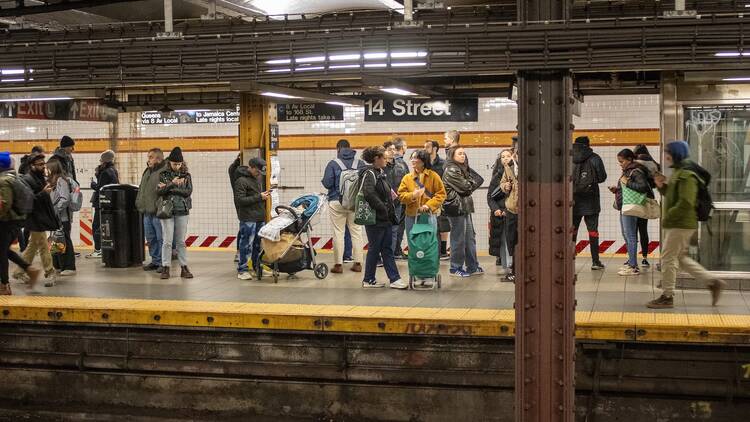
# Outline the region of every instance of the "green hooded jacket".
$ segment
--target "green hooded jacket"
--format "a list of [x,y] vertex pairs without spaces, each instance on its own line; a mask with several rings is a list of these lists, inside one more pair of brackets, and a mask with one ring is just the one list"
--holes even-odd
[[696,208],[699,183],[703,183],[696,173],[687,169],[690,161],[686,159],[677,164],[673,165],[674,170],[667,184],[658,190],[663,194],[662,203],[662,227],[666,229],[698,229],[698,221]]

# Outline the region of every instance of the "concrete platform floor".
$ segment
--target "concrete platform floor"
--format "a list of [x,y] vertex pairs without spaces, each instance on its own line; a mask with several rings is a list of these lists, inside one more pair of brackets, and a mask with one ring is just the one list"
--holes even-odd
[[[300,272],[297,280],[287,280],[284,274],[276,285],[269,276],[260,281],[242,281],[236,278],[236,265],[233,261],[234,251],[204,251],[190,250],[189,255],[190,267],[195,276],[192,280],[183,280],[176,276],[178,269],[172,268],[173,278],[162,281],[156,272],[145,272],[140,268],[118,269],[105,268],[98,259],[78,258],[78,275],[59,278],[57,286],[40,289],[48,296],[226,301],[265,303],[315,304],[455,308],[512,309],[514,300],[514,284],[500,281],[503,277],[492,257],[480,257],[481,264],[486,271],[486,275],[462,279],[449,277],[447,261],[442,263],[443,285],[439,291],[403,291],[391,289],[362,289],[361,284],[362,274],[349,271],[347,264],[345,274],[331,274],[324,280],[317,280],[311,271]],[[654,266],[637,277],[620,277],[615,273],[625,258],[616,256],[605,259],[606,271],[593,271],[589,269],[590,261],[586,258],[577,259],[578,282],[576,286],[577,310],[582,311],[658,312],[700,314],[750,314],[750,291],[726,291],[718,307],[710,306],[710,296],[707,290],[685,290],[676,292],[675,310],[650,311],[644,304],[661,293],[656,287],[661,277]],[[14,295],[28,295],[27,290],[23,284],[13,280],[12,285]],[[402,277],[408,277],[407,263],[399,260],[398,264]],[[331,264],[331,254],[320,253],[319,260]],[[380,267],[376,275],[385,280],[384,270]]]

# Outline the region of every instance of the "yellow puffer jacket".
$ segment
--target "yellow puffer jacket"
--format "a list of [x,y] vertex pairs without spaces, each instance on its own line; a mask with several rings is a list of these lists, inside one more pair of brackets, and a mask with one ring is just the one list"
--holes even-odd
[[[416,217],[419,208],[423,205],[427,205],[431,210],[435,214],[439,212],[446,197],[446,191],[440,176],[434,171],[427,169],[418,175],[413,171],[403,177],[398,188],[398,194],[400,202],[406,206],[405,214],[410,217]],[[425,194],[415,198],[412,193],[419,188],[414,177],[418,177],[420,182],[425,188]],[[431,197],[426,196],[427,191],[431,193]]]

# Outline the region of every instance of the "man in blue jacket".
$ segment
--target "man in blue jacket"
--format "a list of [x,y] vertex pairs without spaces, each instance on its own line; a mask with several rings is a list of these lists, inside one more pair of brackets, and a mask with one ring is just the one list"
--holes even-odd
[[343,273],[343,259],[345,231],[348,227],[351,237],[353,246],[353,257],[354,263],[350,270],[356,272],[362,272],[362,264],[364,241],[362,235],[362,228],[354,223],[355,212],[341,207],[340,180],[343,171],[362,168],[366,165],[360,160],[355,158],[356,152],[352,150],[349,142],[343,138],[337,142],[337,158],[329,162],[325,169],[322,184],[328,191],[329,213],[333,229],[333,236],[334,258],[335,264],[331,271],[333,273]]

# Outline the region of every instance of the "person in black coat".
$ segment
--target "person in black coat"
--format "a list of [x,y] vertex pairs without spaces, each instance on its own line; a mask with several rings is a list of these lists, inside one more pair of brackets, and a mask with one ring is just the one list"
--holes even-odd
[[92,207],[94,208],[94,214],[92,227],[94,244],[94,251],[85,258],[102,258],[101,247],[101,220],[100,203],[99,199],[100,195],[100,189],[105,186],[113,184],[119,184],[119,176],[117,171],[114,166],[115,153],[109,149],[101,153],[100,164],[95,171],[95,176],[91,181],[90,187],[94,191],[91,200]]
[[496,257],[496,266],[503,266],[506,270],[509,266],[506,239],[505,203],[506,193],[501,189],[500,182],[502,178],[504,170],[504,166],[500,157],[498,157],[493,167],[493,171],[487,193],[487,201],[490,209],[489,234],[489,254]]
[[384,287],[385,283],[376,281],[375,276],[378,260],[382,260],[383,265],[390,282],[390,288],[405,289],[409,287],[401,278],[394,257],[393,226],[398,224],[393,194],[384,169],[386,165],[385,149],[380,146],[367,148],[363,152],[363,159],[368,165],[359,174],[362,195],[375,214],[375,224],[365,226],[368,239],[368,245],[363,282],[363,287]]
[[588,231],[590,250],[592,261],[592,270],[603,270],[604,266],[599,257],[599,235],[598,228],[601,205],[599,184],[604,183],[608,177],[601,157],[592,150],[589,138],[584,135],[575,139],[573,147],[573,197],[574,201],[573,212],[573,221],[576,240],[582,219],[584,220]]
[[[653,191],[656,187],[654,176],[661,171],[661,165],[654,160],[645,144],[639,144],[633,151],[636,156],[636,162],[645,167],[648,171],[649,179],[649,183],[652,189],[649,193],[649,198],[656,199]],[[644,267],[651,267],[647,258],[649,253],[649,244],[650,242],[648,230],[648,219],[638,218],[638,235],[641,247],[642,260],[641,265]]]

